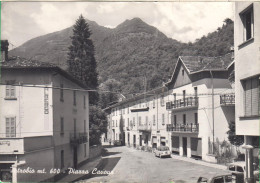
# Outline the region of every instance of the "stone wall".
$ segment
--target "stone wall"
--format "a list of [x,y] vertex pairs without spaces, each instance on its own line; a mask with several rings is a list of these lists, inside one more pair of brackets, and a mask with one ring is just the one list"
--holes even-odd
[[93,145],[95,146],[91,146],[89,152],[89,159],[97,157],[101,155],[102,149],[102,145]]

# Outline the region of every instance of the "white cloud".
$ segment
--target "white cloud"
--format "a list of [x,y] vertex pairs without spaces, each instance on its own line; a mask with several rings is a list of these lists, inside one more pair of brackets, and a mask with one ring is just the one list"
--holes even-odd
[[127,19],[138,17],[149,24],[154,26],[169,37],[176,39],[183,42],[193,41],[213,31],[222,26],[224,19],[228,17],[233,19],[232,3],[228,2],[7,2],[2,11],[2,35],[9,39],[16,39],[18,45],[27,40],[40,35],[61,30],[73,25],[80,14],[90,20],[95,21],[100,25],[113,28]]
[[41,3],[41,10],[40,12],[36,12],[31,14],[31,18],[34,19],[37,24],[47,33],[61,30],[68,27],[74,25],[75,21],[79,16],[81,14],[84,16],[88,15],[86,11],[87,5],[88,4],[82,3],[55,2],[43,2],[45,3]]

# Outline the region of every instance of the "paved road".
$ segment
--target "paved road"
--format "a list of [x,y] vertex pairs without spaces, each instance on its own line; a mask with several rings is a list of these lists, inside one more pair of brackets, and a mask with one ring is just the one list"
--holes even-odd
[[212,168],[205,166],[183,161],[170,158],[162,158],[162,159],[155,157],[152,153],[140,151],[131,148],[125,147],[110,147],[112,148],[107,148],[107,152],[102,161],[101,165],[98,169],[104,173],[104,171],[113,171],[115,174],[105,175],[94,175],[90,178],[86,180],[82,180],[81,182],[117,182],[124,183],[122,182],[143,183],[157,183],[161,182],[164,183],[168,182],[181,183],[195,183],[200,175],[210,174],[214,174],[217,172],[226,172],[223,170]]

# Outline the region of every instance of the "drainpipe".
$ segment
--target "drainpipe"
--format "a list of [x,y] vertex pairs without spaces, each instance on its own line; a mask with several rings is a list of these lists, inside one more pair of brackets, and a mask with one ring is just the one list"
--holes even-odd
[[212,115],[213,129],[213,155],[214,153],[214,145],[215,139],[214,141],[215,136],[214,131],[214,90],[213,81],[213,77],[212,70],[210,70],[211,79],[211,83],[212,95]]

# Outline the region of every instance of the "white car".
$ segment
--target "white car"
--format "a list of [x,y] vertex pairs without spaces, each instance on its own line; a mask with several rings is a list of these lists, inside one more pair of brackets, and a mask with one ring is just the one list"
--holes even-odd
[[[246,163],[244,161],[240,161],[238,162],[230,163],[227,167],[227,169],[231,172],[229,173],[236,174],[243,174],[241,175],[245,176],[246,168]],[[259,169],[255,169],[257,170],[254,170],[253,175],[254,173],[254,178],[256,182],[259,182]]]
[[170,152],[169,147],[165,146],[160,146],[158,147],[154,150],[155,157],[156,156],[157,156],[161,158],[162,157],[166,157],[164,156],[168,157],[171,157],[171,153]]

